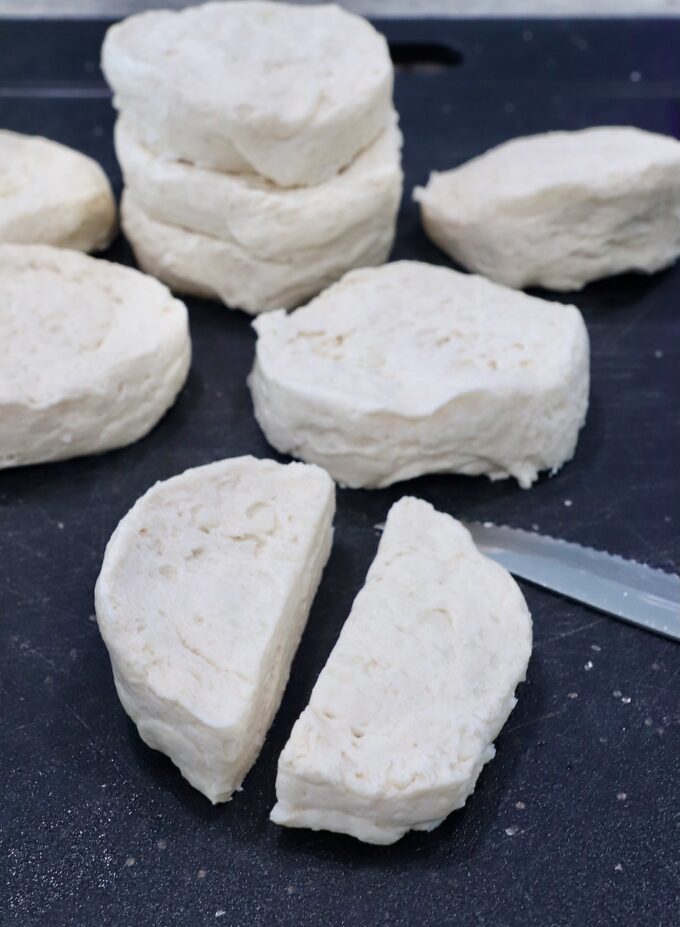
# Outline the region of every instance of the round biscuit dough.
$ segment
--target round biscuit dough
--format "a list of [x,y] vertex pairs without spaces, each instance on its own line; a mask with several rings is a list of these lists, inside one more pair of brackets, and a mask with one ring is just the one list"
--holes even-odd
[[259,0],[235,2],[209,3],[179,11],[150,11],[130,17],[108,30],[102,50],[102,68],[115,93],[114,104],[126,116],[143,142],[159,156],[228,171],[255,171],[282,186],[313,185],[336,174],[387,127],[391,121],[393,69],[386,40],[367,21],[332,4],[307,7]]
[[116,208],[109,181],[100,166],[93,160],[80,152],[46,138],[25,135],[0,129],[0,243],[44,244],[87,252],[106,249],[116,232]]
[[88,257],[78,252],[41,245],[0,245],[0,468],[58,460],[99,452],[130,444],[149,432],[173,403],[188,373],[191,349],[186,308],[163,285],[133,269]]

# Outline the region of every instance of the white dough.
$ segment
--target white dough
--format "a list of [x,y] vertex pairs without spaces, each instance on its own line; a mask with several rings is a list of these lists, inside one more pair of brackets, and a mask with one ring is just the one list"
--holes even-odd
[[330,550],[335,502],[333,483],[321,469],[299,464],[287,465],[241,456],[192,469],[152,487],[123,518],[109,541],[95,592],[97,621],[110,655],[118,696],[146,744],[169,755],[186,779],[213,802],[228,801],[254,763],[280,701],[294,655]]
[[519,588],[506,570],[479,553],[463,525],[419,499],[404,497],[391,508],[377,554],[337,642],[280,757],[276,784],[277,802],[270,817],[276,824],[342,832],[371,843],[392,844],[410,830],[433,830],[452,811],[463,806],[474,788],[482,766],[494,756],[494,741],[516,703],[515,688],[524,679],[532,645],[531,617]]
[[116,209],[109,181],[98,164],[80,152],[53,141],[37,136],[28,136],[0,129],[0,243],[44,244],[84,251],[104,250],[116,233]]
[[277,450],[322,465],[342,486],[375,488],[430,472],[486,474],[494,480],[512,475],[526,489],[543,469],[556,470],[573,455],[588,404],[589,350],[586,327],[577,308],[543,301],[476,277],[422,263],[405,261],[350,273],[305,307],[290,315],[278,311],[254,321],[258,336],[255,365],[249,379],[256,417],[268,440]]
[[331,242],[299,249],[289,256],[276,259],[261,259],[235,242],[204,235],[151,219],[126,189],[121,202],[121,219],[124,232],[132,246],[138,263],[143,270],[159,278],[178,292],[219,299],[229,306],[254,314],[278,308],[293,308],[341,277],[348,268],[382,264],[392,248],[395,227],[394,214],[376,213],[358,227],[352,227]]
[[191,350],[186,309],[162,284],[130,268],[89,257],[77,252],[41,245],[0,245],[0,468],[57,460],[99,452],[130,444],[149,432],[173,403],[186,378]]
[[432,174],[426,187],[414,190],[414,197],[421,205],[422,222],[429,237],[459,263],[492,279],[517,288],[539,285],[556,290],[578,290],[591,280],[627,271],[654,272],[672,263],[680,254],[680,142],[670,137],[625,127],[603,127],[573,132],[557,132],[514,139],[453,170]]
[[114,103],[130,122],[139,138],[156,154],[227,171],[250,171],[264,175],[284,187],[322,182],[344,167],[390,124],[393,70],[386,41],[367,21],[333,5],[301,7],[280,2],[236,2],[210,3],[178,12],[160,11],[137,14],[108,29],[102,51],[102,68],[115,94]]
[[[338,251],[337,243],[344,235],[365,236],[365,229],[379,225],[392,236],[402,188],[400,157],[402,139],[395,122],[343,171],[323,183],[311,187],[281,188],[254,174],[230,174],[199,168],[184,162],[171,162],[155,156],[140,143],[122,117],[115,128],[116,150],[129,196],[151,219],[232,243],[259,261],[294,261],[300,252],[315,251],[325,247]],[[351,266],[344,261],[343,272]]]

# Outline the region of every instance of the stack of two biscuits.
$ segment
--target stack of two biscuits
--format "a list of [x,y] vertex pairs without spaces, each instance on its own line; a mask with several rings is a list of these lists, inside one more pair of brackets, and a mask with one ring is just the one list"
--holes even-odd
[[393,70],[385,40],[366,21],[333,6],[303,8],[258,0],[251,2],[211,3],[179,12],[153,12],[131,17],[109,31],[103,49],[103,69],[114,91],[119,118],[116,128],[116,149],[125,180],[121,222],[141,267],[181,292],[214,298],[252,313],[295,306],[316,294],[351,268],[384,263],[391,249],[402,186],[401,139],[392,102]]

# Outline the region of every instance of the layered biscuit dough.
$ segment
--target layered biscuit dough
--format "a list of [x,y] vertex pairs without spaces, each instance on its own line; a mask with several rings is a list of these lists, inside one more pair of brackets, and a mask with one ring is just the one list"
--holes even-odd
[[[345,169],[325,182],[313,186],[285,189],[255,174],[234,174],[205,169],[183,162],[168,161],[152,154],[136,136],[124,117],[119,119],[115,131],[116,152],[123,171],[127,193],[147,216],[158,222],[224,241],[252,256],[253,260],[294,263],[299,255],[310,254],[325,248],[339,252],[345,235],[353,235],[360,240],[368,229],[379,226],[392,236],[402,188],[401,154],[402,139],[394,117],[392,124]],[[337,253],[336,259],[343,262],[343,254]]]
[[340,278],[348,268],[379,265],[387,259],[393,244],[398,196],[387,197],[384,208],[356,226],[351,226],[329,242],[311,243],[284,256],[266,258],[231,240],[198,233],[187,228],[161,222],[148,215],[130,191],[124,191],[121,207],[122,225],[140,267],[180,293],[218,299],[230,307],[256,314],[274,309],[295,307]]
[[135,270],[64,249],[38,245],[0,245],[0,469],[97,453],[129,444],[145,435],[172,405],[188,374],[191,350],[186,308],[162,284]]

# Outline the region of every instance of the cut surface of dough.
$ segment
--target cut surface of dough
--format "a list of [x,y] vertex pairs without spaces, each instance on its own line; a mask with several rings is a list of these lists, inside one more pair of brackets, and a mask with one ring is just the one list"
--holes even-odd
[[95,592],[97,621],[110,655],[117,693],[146,744],[167,754],[189,782],[213,802],[228,801],[254,763],[280,701],[294,655],[331,546],[335,488],[326,474],[316,467],[239,457],[192,469],[152,487],[123,518],[109,541]]
[[276,785],[277,801],[270,818],[278,824],[346,833],[369,843],[392,844],[410,830],[432,830],[452,811],[463,806],[473,790],[482,767],[494,756],[494,741],[515,704],[515,687],[524,679],[532,647],[531,617],[519,588],[506,570],[480,554],[463,525],[419,499],[404,497],[390,510],[378,551],[339,638],[280,757]]

